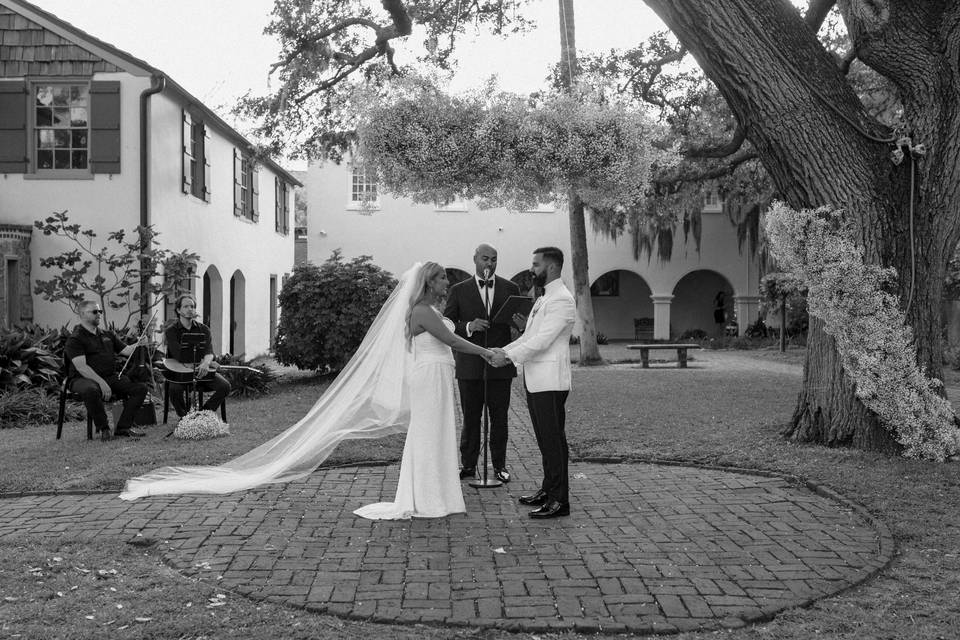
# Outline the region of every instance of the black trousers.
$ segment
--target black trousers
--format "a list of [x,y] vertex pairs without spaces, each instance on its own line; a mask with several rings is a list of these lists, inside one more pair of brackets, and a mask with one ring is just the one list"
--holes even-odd
[[[115,432],[123,432],[129,430],[132,425],[136,413],[143,403],[148,391],[146,383],[132,382],[128,377],[112,375],[104,378],[111,390],[113,396],[124,398],[123,410],[115,426]],[[71,391],[82,398],[88,413],[92,418],[98,432],[109,428],[103,400],[101,390],[97,383],[89,379],[80,377],[74,379],[70,385]]]
[[569,489],[568,466],[569,453],[565,430],[565,404],[569,391],[548,391],[533,393],[527,391],[527,404],[537,443],[541,453],[544,477],[541,488],[550,498],[564,504],[569,504]]
[[[484,401],[484,380],[458,379],[463,417],[464,421],[460,441],[461,463],[464,468],[476,468],[481,450],[482,420]],[[504,468],[508,435],[508,417],[512,378],[487,380],[487,404],[489,415],[489,434],[490,454],[494,468]]]
[[[197,389],[213,393],[205,402],[201,409],[206,410],[216,411],[232,389],[230,383],[222,375],[214,373],[211,378],[199,381],[196,385]],[[169,387],[170,399],[178,416],[183,417],[189,410],[186,397],[188,385],[170,382]]]

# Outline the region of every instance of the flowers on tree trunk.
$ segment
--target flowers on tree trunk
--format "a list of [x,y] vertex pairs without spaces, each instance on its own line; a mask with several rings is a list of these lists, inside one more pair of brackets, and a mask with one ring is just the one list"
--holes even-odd
[[173,433],[175,438],[191,440],[201,440],[230,435],[229,424],[222,422],[215,412],[208,410],[192,410],[181,419]]
[[897,277],[894,269],[865,263],[863,248],[856,243],[853,227],[841,211],[829,208],[795,211],[781,203],[775,203],[767,214],[766,227],[771,253],[780,264],[808,288],[808,312],[823,321],[825,332],[834,337],[843,368],[855,386],[855,396],[877,415],[881,423],[904,448],[905,457],[942,461],[960,451],[960,432],[951,404],[939,394],[940,381],[927,378],[918,366],[913,334],[899,306],[899,298],[884,289]]

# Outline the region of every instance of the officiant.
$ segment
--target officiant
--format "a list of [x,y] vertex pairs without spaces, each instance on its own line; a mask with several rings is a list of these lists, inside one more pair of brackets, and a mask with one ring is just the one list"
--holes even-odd
[[[505,483],[512,479],[506,464],[506,452],[508,436],[508,417],[512,379],[517,375],[513,364],[498,368],[490,366],[481,357],[455,352],[456,372],[460,395],[463,420],[460,442],[461,466],[460,478],[477,476],[477,465],[481,450],[481,424],[485,403],[489,414],[490,425],[489,440],[490,454],[496,479]],[[443,314],[455,323],[455,332],[475,344],[489,348],[504,346],[511,341],[511,325],[507,323],[493,323],[493,317],[509,297],[519,295],[519,287],[509,280],[496,276],[498,251],[490,244],[480,244],[474,253],[475,275],[451,287]],[[484,369],[486,369],[486,391],[484,381]]]

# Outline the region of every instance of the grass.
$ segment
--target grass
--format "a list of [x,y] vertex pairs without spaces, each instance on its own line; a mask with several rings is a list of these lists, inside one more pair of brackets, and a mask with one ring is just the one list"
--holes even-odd
[[[568,435],[576,456],[673,459],[786,472],[832,488],[861,503],[887,524],[897,540],[898,554],[892,565],[871,582],[807,608],[785,612],[769,623],[726,632],[679,634],[679,640],[703,640],[720,637],[736,640],[832,638],[955,639],[960,618],[960,464],[933,465],[844,449],[831,449],[787,442],[778,434],[790,418],[800,382],[800,351],[767,352],[697,352],[689,370],[662,367],[645,370],[631,363],[575,370],[575,388],[569,400]],[[528,634],[385,625],[340,620],[251,601],[218,590],[215,583],[192,581],[160,564],[151,551],[107,540],[93,544],[23,538],[0,543],[0,637],[45,638],[212,638],[531,638]],[[73,425],[62,443],[53,441],[53,427],[3,430],[4,448],[0,485],[3,491],[58,488],[118,488],[125,477],[164,463],[216,462],[245,451],[277,430],[261,426],[293,423],[313,402],[325,382],[308,377],[267,398],[229,403],[233,436],[200,446],[163,439],[164,428],[157,428],[141,442],[85,443],[80,424]],[[330,463],[398,458],[402,444],[397,437],[338,449]],[[636,356],[618,344],[603,347],[608,362]],[[574,639],[582,636],[571,634],[538,634],[539,638]],[[710,359],[711,367],[696,366]]]

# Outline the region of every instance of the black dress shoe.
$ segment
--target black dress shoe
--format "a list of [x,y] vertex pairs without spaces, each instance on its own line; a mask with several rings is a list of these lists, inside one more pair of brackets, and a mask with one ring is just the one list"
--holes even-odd
[[520,503],[525,505],[534,506],[544,505],[548,500],[548,495],[541,489],[534,494],[521,496],[519,499]]
[[495,468],[494,473],[496,479],[503,483],[509,483],[511,479],[510,474],[506,468]]
[[476,473],[475,468],[471,467],[465,467],[461,469],[459,475],[460,479],[471,477],[475,477]]
[[129,428],[121,431],[119,430],[115,432],[115,437],[133,437],[137,438],[145,436],[145,432],[138,429],[133,428]]
[[569,504],[565,504],[555,500],[551,500],[536,510],[529,512],[529,517],[536,519],[544,519],[562,516],[568,516],[570,512]]

